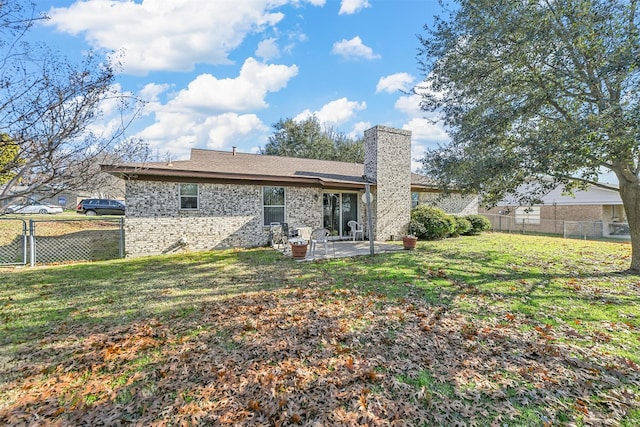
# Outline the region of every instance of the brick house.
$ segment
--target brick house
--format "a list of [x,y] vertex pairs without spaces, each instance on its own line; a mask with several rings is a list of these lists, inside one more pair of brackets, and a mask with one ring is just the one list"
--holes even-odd
[[522,207],[507,201],[500,202],[495,208],[487,209],[481,208],[480,213],[484,214],[491,220],[494,230],[512,226],[516,229],[521,225],[525,225],[528,231],[536,231],[542,233],[563,234],[567,223],[583,223],[590,228],[587,235],[591,237],[628,236],[628,226],[625,211],[618,191],[613,188],[607,188],[592,186],[585,190],[577,190],[573,196],[564,194],[560,185],[542,197],[543,203],[532,207]]
[[[363,198],[367,185],[372,195],[371,211],[372,233],[375,240],[392,240],[400,237],[409,220],[412,203],[436,203],[437,189],[422,176],[411,172],[411,135],[409,131],[380,126],[365,131],[365,164],[262,155],[197,149],[192,149],[190,160],[104,166],[104,170],[125,180],[127,212],[125,218],[126,252],[129,257],[192,250],[209,250],[217,248],[264,246],[268,243],[270,222],[285,222],[294,227],[327,228],[335,239],[347,238],[349,231],[346,223],[352,219],[367,224],[367,210]],[[477,197],[454,197],[442,201],[449,212],[462,214],[477,213]]]

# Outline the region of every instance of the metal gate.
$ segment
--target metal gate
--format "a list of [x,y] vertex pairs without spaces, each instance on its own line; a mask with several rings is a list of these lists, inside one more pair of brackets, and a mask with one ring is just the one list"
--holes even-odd
[[28,263],[32,266],[36,264],[46,264],[79,261],[93,261],[120,258],[124,257],[124,218],[105,218],[59,219],[36,219],[26,220],[15,218],[0,218],[0,265],[24,265]]
[[24,265],[28,262],[27,253],[28,242],[27,229],[27,221],[22,219],[14,218],[8,218],[0,217],[0,265],[10,266],[11,265]]

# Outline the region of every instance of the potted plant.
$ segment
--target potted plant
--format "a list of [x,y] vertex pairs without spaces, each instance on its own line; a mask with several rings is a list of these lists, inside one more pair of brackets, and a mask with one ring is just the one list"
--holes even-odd
[[405,250],[411,250],[415,249],[418,238],[416,234],[421,226],[421,224],[413,220],[409,222],[406,228],[406,232],[402,238],[403,242],[403,246]]
[[290,240],[290,242],[292,253],[292,257],[295,259],[303,259],[306,257],[307,249],[308,245],[306,240],[301,238],[295,238]]

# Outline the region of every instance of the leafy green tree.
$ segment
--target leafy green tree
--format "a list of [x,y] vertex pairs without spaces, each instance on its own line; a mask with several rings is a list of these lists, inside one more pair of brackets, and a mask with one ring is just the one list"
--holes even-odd
[[273,135],[269,137],[269,141],[260,154],[294,157],[362,163],[364,158],[363,140],[354,141],[332,127],[323,127],[314,115],[302,121],[298,122],[290,118],[278,121],[273,127],[275,131]]
[[8,182],[16,175],[15,171],[24,161],[19,158],[19,146],[6,134],[0,134],[0,185],[6,184]]
[[[38,192],[51,195],[69,188],[81,188],[89,179],[87,166],[122,144],[124,131],[139,110],[134,108],[136,100],[120,93],[115,86],[117,56],[106,59],[91,52],[86,52],[79,62],[71,62],[44,43],[30,43],[25,39],[30,29],[39,22],[49,18],[37,10],[38,4],[27,0],[0,1],[0,130],[8,136],[9,142],[3,137],[0,165],[0,175],[4,181],[0,191],[0,209],[9,199]],[[121,115],[108,126],[102,114],[102,106],[111,103]],[[101,126],[108,130],[96,132]]]
[[522,205],[538,203],[541,195],[558,184],[570,191],[587,185],[608,186],[598,180],[601,172],[613,172],[619,181],[618,186],[630,226],[632,245],[631,270],[640,271],[640,109],[640,53],[638,0],[458,0],[459,4],[444,17],[437,17],[433,26],[425,26],[425,34],[419,37],[421,44],[418,61],[425,77],[421,90],[423,110],[440,113],[452,140],[445,146],[426,152],[423,161],[425,173],[444,182],[445,188],[453,186],[482,194],[485,205],[493,205],[506,196],[516,196]]

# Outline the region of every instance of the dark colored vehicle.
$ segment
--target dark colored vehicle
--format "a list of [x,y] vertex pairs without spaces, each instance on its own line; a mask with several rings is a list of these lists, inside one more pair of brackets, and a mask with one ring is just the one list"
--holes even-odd
[[108,199],[83,199],[76,208],[77,213],[90,216],[101,215],[125,215],[125,205],[121,201]]

